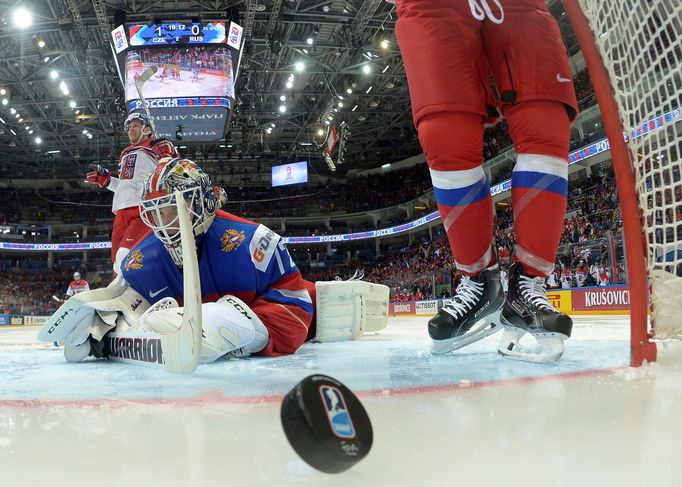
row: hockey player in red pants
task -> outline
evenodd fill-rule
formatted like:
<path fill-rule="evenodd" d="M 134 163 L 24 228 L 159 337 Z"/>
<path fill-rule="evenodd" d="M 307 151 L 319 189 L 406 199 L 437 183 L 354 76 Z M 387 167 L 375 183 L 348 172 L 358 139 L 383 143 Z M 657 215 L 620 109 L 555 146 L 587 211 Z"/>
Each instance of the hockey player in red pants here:
<path fill-rule="evenodd" d="M 150 230 L 141 220 L 138 206 L 141 198 L 144 177 L 155 169 L 160 159 L 177 157 L 178 153 L 173 144 L 169 140 L 153 137 L 151 123 L 145 114 L 134 112 L 129 115 L 124 123 L 124 129 L 128 136 L 131 144 L 121 152 L 118 165 L 118 178 L 112 176 L 108 170 L 99 165 L 93 166 L 86 176 L 87 181 L 114 192 L 112 210 L 115 215 L 112 232 L 112 246 L 111 257 L 114 264 L 114 270 L 118 275 L 121 262 L 132 246 Z"/>
<path fill-rule="evenodd" d="M 452 298 L 427 325 L 435 353 L 445 353 L 462 347 L 506 327 L 498 350 L 502 355 L 529 361 L 550 362 L 560 358 L 572 328 L 571 318 L 555 309 L 545 296 L 544 279 L 552 270 L 562 230 L 566 205 L 570 123 L 578 113 L 571 72 L 558 26 L 543 0 L 397 0 L 398 21 L 396 31 L 407 73 L 415 125 L 428 162 L 436 199 L 458 269 L 465 275 Z M 509 291 L 505 300 L 493 247 L 493 211 L 488 178 L 483 169 L 483 124 L 495 122 L 499 111 L 506 118 L 517 156 L 512 178 L 512 200 L 516 241 L 515 260 L 509 271 Z M 539 339 L 540 352 L 522 349 L 517 342 L 527 332 Z M 492 70 L 496 90 L 494 94 L 488 81 Z"/>

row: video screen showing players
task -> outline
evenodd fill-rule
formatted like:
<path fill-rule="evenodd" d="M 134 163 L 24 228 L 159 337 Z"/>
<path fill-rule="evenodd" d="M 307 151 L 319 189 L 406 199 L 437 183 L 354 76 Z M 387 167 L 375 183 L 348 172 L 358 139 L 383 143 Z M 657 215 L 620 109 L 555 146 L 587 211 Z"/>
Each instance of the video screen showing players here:
<path fill-rule="evenodd" d="M 146 99 L 157 98 L 200 97 L 234 97 L 234 86 L 231 53 L 227 47 L 202 47 L 198 46 L 176 47 L 149 49 L 139 49 L 128 51 L 126 59 L 126 86 L 125 93 L 126 101 L 139 98 L 135 85 L 135 82 L 148 67 L 153 65 L 157 67 L 157 72 L 143 85 L 143 94 Z"/>

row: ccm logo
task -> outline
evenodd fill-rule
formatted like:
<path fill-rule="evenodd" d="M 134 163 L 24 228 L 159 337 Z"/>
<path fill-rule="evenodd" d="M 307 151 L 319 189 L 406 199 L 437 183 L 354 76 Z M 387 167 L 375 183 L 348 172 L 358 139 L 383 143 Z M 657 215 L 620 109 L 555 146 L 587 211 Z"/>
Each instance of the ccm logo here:
<path fill-rule="evenodd" d="M 268 249 L 272 241 L 272 239 L 276 234 L 270 230 L 258 240 L 258 247 L 254 249 L 252 256 L 255 262 L 261 263 L 265 257 L 265 253 Z"/>

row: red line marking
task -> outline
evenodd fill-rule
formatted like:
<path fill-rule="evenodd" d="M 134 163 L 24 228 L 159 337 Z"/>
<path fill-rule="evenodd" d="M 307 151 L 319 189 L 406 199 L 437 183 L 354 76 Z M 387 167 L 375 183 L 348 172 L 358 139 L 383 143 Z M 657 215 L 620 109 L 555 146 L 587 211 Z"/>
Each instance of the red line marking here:
<path fill-rule="evenodd" d="M 208 392 L 195 397 L 178 398 L 118 399 L 13 399 L 0 400 L 0 408 L 19 409 L 60 408 L 114 407 L 171 405 L 180 406 L 192 406 L 242 404 L 268 404 L 277 403 L 281 401 L 285 393 L 272 395 L 258 396 L 227 396 L 219 392 Z M 477 382 L 461 382 L 453 384 L 427 385 L 408 387 L 375 389 L 358 391 L 357 395 L 361 397 L 388 397 L 405 396 L 452 391 L 463 391 L 488 387 L 541 382 L 553 380 L 560 380 L 601 375 L 611 375 L 618 371 L 630 368 L 624 367 L 588 370 L 540 376 L 522 377 L 510 379 L 481 381 Z"/>

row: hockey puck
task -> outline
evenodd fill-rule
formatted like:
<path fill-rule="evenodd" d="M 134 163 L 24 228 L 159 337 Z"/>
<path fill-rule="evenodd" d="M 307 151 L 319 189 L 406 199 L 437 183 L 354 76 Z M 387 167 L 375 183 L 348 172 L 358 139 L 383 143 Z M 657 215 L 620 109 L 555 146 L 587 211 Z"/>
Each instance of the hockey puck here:
<path fill-rule="evenodd" d="M 371 423 L 367 413 L 357 397 L 344 385 L 331 377 L 323 375 L 313 375 L 305 378 L 286 394 L 281 405 L 281 420 L 288 441 L 301 458 L 312 467 L 326 473 L 339 473 L 345 471 L 364 458 L 370 451 L 373 440 L 373 433 Z"/>

